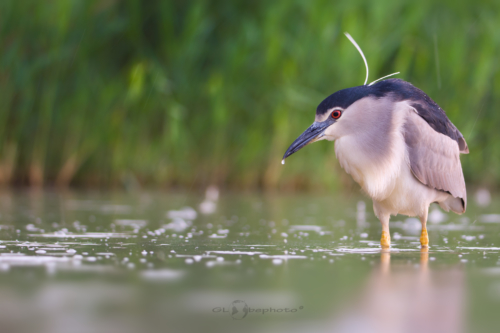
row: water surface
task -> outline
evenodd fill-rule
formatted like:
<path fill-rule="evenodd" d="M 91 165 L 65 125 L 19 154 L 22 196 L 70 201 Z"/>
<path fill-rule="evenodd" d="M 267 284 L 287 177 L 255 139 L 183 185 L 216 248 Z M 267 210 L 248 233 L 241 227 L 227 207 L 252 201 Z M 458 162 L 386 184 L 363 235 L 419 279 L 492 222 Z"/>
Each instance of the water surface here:
<path fill-rule="evenodd" d="M 12 332 L 187 332 L 191 331 L 334 332 L 495 332 L 500 319 L 500 202 L 495 200 L 482 209 L 471 202 L 466 215 L 447 214 L 432 206 L 428 225 L 431 248 L 423 252 L 419 245 L 420 223 L 415 219 L 399 215 L 391 220 L 392 250 L 380 251 L 380 227 L 367 198 L 355 195 L 316 196 L 221 193 L 220 198 L 215 188 L 204 196 L 150 192 L 127 193 L 105 192 L 4 191 L 0 193 L 0 325 Z"/>

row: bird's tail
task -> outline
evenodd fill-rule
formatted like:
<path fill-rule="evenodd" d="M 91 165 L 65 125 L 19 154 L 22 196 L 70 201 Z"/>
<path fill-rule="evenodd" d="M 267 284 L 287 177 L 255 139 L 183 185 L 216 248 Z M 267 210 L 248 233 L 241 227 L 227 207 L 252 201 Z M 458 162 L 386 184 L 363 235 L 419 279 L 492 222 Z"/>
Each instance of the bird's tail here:
<path fill-rule="evenodd" d="M 453 195 L 449 195 L 447 199 L 445 201 L 439 202 L 440 207 L 446 211 L 448 212 L 450 210 L 458 214 L 460 214 L 464 213 L 466 209 L 465 205 L 465 201 L 461 198 L 457 198 L 452 196 Z"/>

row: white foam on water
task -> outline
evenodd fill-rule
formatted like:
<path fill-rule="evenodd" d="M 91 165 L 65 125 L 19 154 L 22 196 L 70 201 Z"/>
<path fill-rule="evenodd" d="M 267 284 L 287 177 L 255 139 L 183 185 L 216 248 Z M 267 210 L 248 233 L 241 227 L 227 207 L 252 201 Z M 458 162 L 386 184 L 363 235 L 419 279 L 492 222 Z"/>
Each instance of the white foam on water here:
<path fill-rule="evenodd" d="M 263 254 L 259 256 L 262 259 L 282 259 L 286 260 L 291 259 L 305 259 L 309 258 L 307 256 L 293 255 L 267 255 Z"/>
<path fill-rule="evenodd" d="M 236 265 L 240 263 L 238 261 L 234 262 L 217 260 L 210 260 L 212 261 L 208 261 L 205 263 L 206 267 L 210 267 L 209 268 L 216 266 L 217 266 Z M 219 256 L 217 259 L 220 258 Z"/>
<path fill-rule="evenodd" d="M 281 259 L 273 259 L 272 262 L 274 265 L 281 265 L 283 262 L 283 260 Z"/>
<path fill-rule="evenodd" d="M 53 232 L 55 233 L 35 234 L 29 234 L 28 236 L 32 237 L 53 238 L 111 238 L 134 238 L 138 236 L 126 233 L 110 233 L 90 232 L 82 234 L 75 234 L 68 232 L 69 233 L 61 232 Z M 97 244 L 86 244 L 89 245 L 99 245 Z M 86 245 L 84 244 L 78 244 L 81 245 Z"/>
<path fill-rule="evenodd" d="M 35 227 L 33 224 L 29 224 L 25 226 L 25 228 L 27 231 L 34 232 L 40 231 L 40 228 Z"/>
<path fill-rule="evenodd" d="M 203 254 L 205 255 L 200 255 L 182 254 L 176 254 L 175 257 L 184 258 L 193 258 L 197 261 L 201 260 L 203 258 L 215 258 L 218 256 L 213 255 L 209 255 Z M 199 258 L 199 260 L 196 260 L 196 258 Z"/>
<path fill-rule="evenodd" d="M 45 245 L 44 247 L 39 247 L 38 249 L 40 250 L 51 251 L 55 252 L 53 251 L 64 251 L 65 254 L 66 252 L 66 248 L 64 247 L 49 247 L 49 245 Z"/>
<path fill-rule="evenodd" d="M 457 249 L 463 249 L 474 250 L 491 251 L 499 251 L 500 249 L 500 247 L 457 247 Z"/>
<path fill-rule="evenodd" d="M 55 250 L 64 250 L 69 246 L 65 245 L 56 244 L 52 244 L 34 243 L 37 245 L 35 245 L 32 243 L 31 242 L 30 246 L 42 246 L 46 249 Z"/>
<path fill-rule="evenodd" d="M 0 257 L 0 264 L 6 264 L 12 266 L 40 266 L 45 265 L 49 263 L 68 263 L 72 261 L 72 259 L 68 257 L 39 256 L 28 256 L 21 254 L 11 254 L 3 253 Z"/>
<path fill-rule="evenodd" d="M 221 238 L 226 238 L 227 236 L 227 234 L 223 235 L 218 235 L 214 233 L 215 234 L 213 234 L 207 237 L 210 238 L 214 238 L 212 239 Z"/>
<path fill-rule="evenodd" d="M 207 254 L 213 253 L 218 254 L 230 254 L 245 255 L 249 255 L 251 256 L 256 254 L 260 254 L 263 252 L 241 251 L 207 251 Z"/>
<path fill-rule="evenodd" d="M 184 219 L 180 217 L 174 217 L 170 223 L 163 225 L 163 228 L 167 230 L 172 230 L 177 232 L 181 232 L 191 226 L 191 221 L 187 221 Z"/>
<path fill-rule="evenodd" d="M 385 250 L 378 247 L 379 248 L 353 248 L 341 247 L 334 250 L 343 253 L 363 254 L 366 253 L 377 253 Z M 412 248 L 408 249 L 394 248 L 390 248 L 390 252 L 404 252 L 419 251 L 421 250 L 416 248 L 414 249 Z M 378 246 L 381 244 L 377 244 Z"/>
<path fill-rule="evenodd" d="M 344 253 L 376 253 L 381 251 L 381 249 L 379 248 L 341 248 L 343 247 L 335 249 L 335 251 L 336 251 Z"/>
<path fill-rule="evenodd" d="M 206 200 L 201 203 L 200 202 L 199 208 L 201 213 L 207 215 L 215 213 L 217 206 L 217 205 L 214 201 Z"/>
<path fill-rule="evenodd" d="M 147 225 L 148 221 L 146 220 L 125 219 L 116 219 L 118 220 L 114 220 L 114 224 L 121 226 L 130 226 L 136 228 L 141 228 Z"/>
<path fill-rule="evenodd" d="M 331 252 L 334 250 L 332 249 L 304 249 L 307 250 L 312 250 L 314 252 Z"/>
<path fill-rule="evenodd" d="M 167 217 L 172 219 L 177 218 L 188 220 L 192 220 L 196 219 L 197 215 L 197 213 L 193 208 L 189 207 L 185 207 L 180 210 L 171 210 L 166 213 Z"/>
<path fill-rule="evenodd" d="M 401 234 L 395 233 L 394 232 L 393 239 L 396 240 L 406 240 L 415 241 L 419 240 L 419 237 L 415 236 L 402 236 Z"/>

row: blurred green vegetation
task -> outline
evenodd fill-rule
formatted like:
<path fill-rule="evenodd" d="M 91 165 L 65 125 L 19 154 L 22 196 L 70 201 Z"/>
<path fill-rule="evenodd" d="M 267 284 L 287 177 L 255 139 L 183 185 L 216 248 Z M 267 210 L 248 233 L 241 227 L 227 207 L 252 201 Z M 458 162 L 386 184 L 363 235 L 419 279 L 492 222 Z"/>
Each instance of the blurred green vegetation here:
<path fill-rule="evenodd" d="M 288 145 L 313 121 L 316 106 L 328 95 L 340 89 L 362 84 L 364 80 L 364 65 L 356 50 L 343 35 L 346 30 L 358 41 L 368 59 L 371 81 L 398 70 L 399 76 L 427 92 L 440 105 L 465 136 L 471 153 L 462 157 L 466 179 L 471 184 L 494 187 L 500 185 L 500 79 L 499 75 L 500 27 L 500 1 L 329 1 L 261 1 L 71 0 L 34 1 L 4 0 L 0 2 L 0 182 L 4 184 L 110 186 L 156 186 L 167 187 L 215 184 L 237 188 L 298 189 L 335 189 L 351 183 L 336 161 L 332 143 L 322 142 L 307 147 L 281 165 L 281 158 Z"/>

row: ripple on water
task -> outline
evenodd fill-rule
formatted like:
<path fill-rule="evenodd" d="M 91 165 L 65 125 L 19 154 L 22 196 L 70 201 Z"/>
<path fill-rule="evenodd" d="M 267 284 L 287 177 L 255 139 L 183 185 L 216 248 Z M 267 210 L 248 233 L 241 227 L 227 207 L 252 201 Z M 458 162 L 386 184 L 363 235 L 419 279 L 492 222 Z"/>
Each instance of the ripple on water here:
<path fill-rule="evenodd" d="M 68 232 L 69 233 L 62 232 L 57 232 L 52 233 L 34 234 L 28 234 L 29 237 L 57 238 L 135 238 L 138 236 L 128 233 L 124 233 L 102 232 L 89 232 L 82 234 L 76 234 Z"/>
<path fill-rule="evenodd" d="M 500 251 L 500 247 L 466 247 L 458 246 L 457 249 L 477 250 L 484 251 Z"/>
<path fill-rule="evenodd" d="M 256 254 L 260 254 L 263 252 L 241 251 L 207 251 L 207 254 L 213 253 L 217 254 L 221 254 L 242 255 L 249 255 L 251 256 Z"/>
<path fill-rule="evenodd" d="M 282 259 L 286 260 L 291 259 L 305 259 L 309 258 L 307 256 L 295 255 L 270 255 L 262 254 L 258 256 L 262 259 Z"/>
<path fill-rule="evenodd" d="M 384 251 L 381 247 L 375 248 L 361 248 L 343 247 L 339 247 L 335 249 L 335 251 L 343 253 L 355 253 L 359 254 L 366 253 L 378 253 Z M 409 252 L 420 251 L 420 248 L 407 248 L 403 249 L 399 248 L 391 247 L 389 252 L 404 252 L 408 251 Z"/>
<path fill-rule="evenodd" d="M 72 261 L 72 258 L 66 257 L 42 256 L 28 256 L 23 254 L 15 253 L 17 254 L 11 253 L 2 253 L 0 256 L 0 264 L 7 264 L 11 266 L 40 266 L 45 265 L 49 263 L 68 263 Z M 39 253 L 45 253 L 44 251 Z"/>

